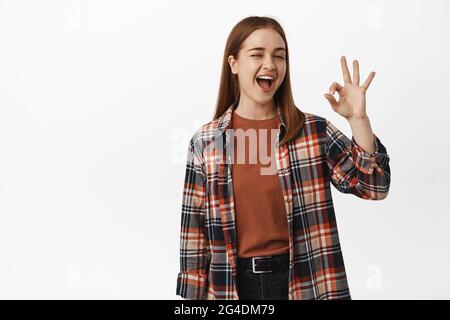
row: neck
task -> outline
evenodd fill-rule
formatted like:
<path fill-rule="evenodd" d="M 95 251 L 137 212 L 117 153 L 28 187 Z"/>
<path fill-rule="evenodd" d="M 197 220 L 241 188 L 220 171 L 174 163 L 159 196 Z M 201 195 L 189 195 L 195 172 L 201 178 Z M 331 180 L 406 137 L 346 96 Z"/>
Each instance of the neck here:
<path fill-rule="evenodd" d="M 238 105 L 235 109 L 235 112 L 240 116 L 244 118 L 255 120 L 263 120 L 268 119 L 274 117 L 277 113 L 276 108 L 273 101 L 263 104 L 258 103 L 253 101 L 251 102 L 244 102 L 240 100 Z"/>

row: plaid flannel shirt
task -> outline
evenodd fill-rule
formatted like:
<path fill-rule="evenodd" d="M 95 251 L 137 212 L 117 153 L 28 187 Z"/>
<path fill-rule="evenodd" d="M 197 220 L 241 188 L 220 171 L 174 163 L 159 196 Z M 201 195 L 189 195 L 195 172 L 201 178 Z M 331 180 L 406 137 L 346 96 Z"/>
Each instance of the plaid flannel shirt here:
<path fill-rule="evenodd" d="M 286 208 L 289 233 L 290 261 L 289 266 L 289 300 L 318 299 L 351 299 L 337 227 L 330 186 L 330 181 L 341 193 L 350 193 L 362 199 L 381 200 L 387 196 L 390 185 L 389 157 L 385 147 L 375 134 L 375 143 L 376 152 L 370 154 L 363 150 L 354 139 L 350 139 L 325 118 L 305 112 L 304 127 L 296 138 L 281 146 L 278 143 L 287 128 L 281 111 L 278 107 L 279 136 L 275 149 L 276 164 Z M 236 284 L 236 272 L 237 256 L 234 201 L 232 184 L 230 150 L 230 129 L 232 112 L 235 105 L 233 103 L 223 115 L 204 125 L 196 131 L 190 140 L 182 200 L 180 244 L 180 271 L 177 277 L 176 294 L 186 299 L 239 299 Z"/>

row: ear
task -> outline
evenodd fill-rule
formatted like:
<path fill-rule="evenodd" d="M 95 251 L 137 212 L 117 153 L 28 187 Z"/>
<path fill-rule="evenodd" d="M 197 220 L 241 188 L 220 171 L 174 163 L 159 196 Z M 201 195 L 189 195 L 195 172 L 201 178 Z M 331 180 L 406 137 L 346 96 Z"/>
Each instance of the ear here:
<path fill-rule="evenodd" d="M 228 58 L 228 62 L 231 68 L 231 72 L 234 74 L 237 74 L 237 61 L 234 59 L 233 55 L 230 55 Z"/>

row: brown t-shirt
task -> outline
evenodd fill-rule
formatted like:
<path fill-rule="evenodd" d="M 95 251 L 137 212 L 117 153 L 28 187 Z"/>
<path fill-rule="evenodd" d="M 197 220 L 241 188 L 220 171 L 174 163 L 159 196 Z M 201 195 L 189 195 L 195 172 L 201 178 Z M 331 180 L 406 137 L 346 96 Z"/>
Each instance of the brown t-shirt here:
<path fill-rule="evenodd" d="M 255 120 L 243 118 L 233 111 L 231 125 L 234 130 L 234 149 L 232 167 L 233 194 L 235 202 L 237 241 L 238 258 L 274 255 L 289 253 L 289 238 L 287 220 L 287 216 L 275 160 L 275 143 L 278 133 L 278 117 L 262 120 Z M 249 133 L 248 129 L 254 133 L 253 138 Z M 240 135 L 237 129 L 243 129 Z M 262 135 L 265 130 L 266 136 Z M 253 152 L 254 158 L 250 157 Z M 245 151 L 245 159 L 243 156 Z"/>

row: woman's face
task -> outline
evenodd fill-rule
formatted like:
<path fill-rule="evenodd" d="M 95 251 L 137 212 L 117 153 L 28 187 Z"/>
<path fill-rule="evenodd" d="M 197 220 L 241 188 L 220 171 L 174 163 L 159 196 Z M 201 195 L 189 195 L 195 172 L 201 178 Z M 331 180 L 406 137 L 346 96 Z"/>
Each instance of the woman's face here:
<path fill-rule="evenodd" d="M 281 84 L 284 78 L 286 70 L 286 48 L 282 38 L 274 29 L 264 28 L 255 31 L 244 41 L 237 60 L 231 55 L 227 57 L 233 74 L 237 74 L 239 80 L 241 96 L 245 95 L 261 105 L 271 101 L 276 91 Z M 258 82 L 257 77 L 263 75 L 269 75 L 274 77 L 268 90 L 264 90 Z"/>

